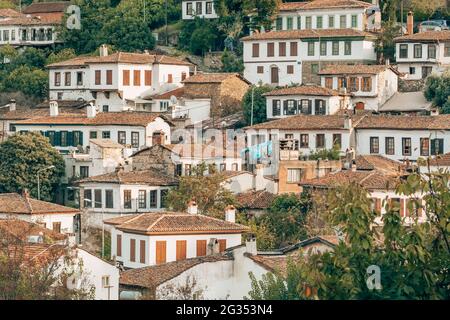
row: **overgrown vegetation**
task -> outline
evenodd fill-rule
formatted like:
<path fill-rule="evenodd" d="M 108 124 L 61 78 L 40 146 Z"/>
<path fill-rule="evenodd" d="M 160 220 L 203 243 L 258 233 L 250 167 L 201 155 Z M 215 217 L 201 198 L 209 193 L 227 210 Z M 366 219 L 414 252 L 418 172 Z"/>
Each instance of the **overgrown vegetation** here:
<path fill-rule="evenodd" d="M 432 75 L 429 76 L 426 81 L 424 94 L 427 100 L 433 102 L 433 104 L 439 108 L 441 113 L 446 114 L 450 114 L 450 72 L 446 71 L 442 76 Z"/>

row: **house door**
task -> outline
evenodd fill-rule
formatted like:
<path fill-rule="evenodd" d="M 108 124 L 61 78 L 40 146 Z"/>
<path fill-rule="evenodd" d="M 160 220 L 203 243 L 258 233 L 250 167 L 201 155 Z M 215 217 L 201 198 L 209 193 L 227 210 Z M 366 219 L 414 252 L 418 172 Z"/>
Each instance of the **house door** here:
<path fill-rule="evenodd" d="M 365 108 L 365 104 L 362 102 L 357 102 L 356 104 L 356 108 L 354 109 L 359 110 L 364 110 Z"/>
<path fill-rule="evenodd" d="M 274 84 L 278 84 L 279 82 L 279 71 L 278 67 L 274 66 L 272 67 L 271 68 L 271 83 Z"/>

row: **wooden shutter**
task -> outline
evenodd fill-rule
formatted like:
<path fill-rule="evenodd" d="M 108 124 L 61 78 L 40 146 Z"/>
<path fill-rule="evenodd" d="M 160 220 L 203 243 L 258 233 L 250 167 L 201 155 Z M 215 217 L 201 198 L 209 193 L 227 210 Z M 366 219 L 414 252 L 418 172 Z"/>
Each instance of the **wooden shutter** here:
<path fill-rule="evenodd" d="M 61 222 L 53 222 L 52 226 L 53 231 L 60 233 L 61 231 Z"/>
<path fill-rule="evenodd" d="M 95 84 L 97 85 L 101 84 L 102 76 L 102 72 L 99 70 L 95 70 Z"/>
<path fill-rule="evenodd" d="M 186 258 L 186 240 L 179 240 L 177 241 L 176 242 L 176 260 L 178 261 L 187 259 Z"/>
<path fill-rule="evenodd" d="M 400 199 L 400 216 L 403 217 L 405 216 L 405 199 Z"/>
<path fill-rule="evenodd" d="M 119 257 L 123 256 L 122 255 L 122 235 L 117 235 L 116 239 L 117 245 L 116 252 L 117 250 L 116 255 Z"/>
<path fill-rule="evenodd" d="M 204 256 L 206 256 L 207 242 L 206 240 L 197 240 L 197 246 L 196 253 L 197 257 Z"/>
<path fill-rule="evenodd" d="M 107 70 L 106 73 L 106 84 L 108 85 L 112 85 L 112 70 Z"/>
<path fill-rule="evenodd" d="M 123 70 L 123 86 L 129 86 L 130 84 L 130 70 Z"/>
<path fill-rule="evenodd" d="M 144 240 L 140 240 L 140 262 L 144 264 L 145 264 L 146 254 L 146 241 Z"/>
<path fill-rule="evenodd" d="M 157 265 L 166 263 L 166 241 L 156 241 L 156 263 Z"/>
<path fill-rule="evenodd" d="M 268 43 L 267 46 L 267 56 L 269 57 L 273 57 L 274 55 L 274 43 Z"/>
<path fill-rule="evenodd" d="M 226 250 L 226 239 L 220 239 L 218 240 L 219 244 L 219 251 L 222 252 Z"/>
<path fill-rule="evenodd" d="M 293 56 L 297 56 L 298 54 L 298 46 L 297 42 L 291 42 L 290 45 L 290 55 Z"/>
<path fill-rule="evenodd" d="M 312 100 L 309 99 L 308 102 L 308 114 L 311 115 L 312 113 Z"/>
<path fill-rule="evenodd" d="M 152 84 L 152 71 L 150 70 L 146 70 L 145 73 L 145 86 L 151 86 Z"/>
<path fill-rule="evenodd" d="M 168 74 L 168 83 L 173 83 L 173 75 L 172 74 Z"/>
<path fill-rule="evenodd" d="M 133 75 L 133 82 L 134 86 L 140 86 L 141 84 L 141 74 L 140 70 L 134 70 Z"/>
<path fill-rule="evenodd" d="M 252 57 L 259 57 L 259 45 L 258 43 L 254 43 L 252 46 Z"/>
<path fill-rule="evenodd" d="M 130 260 L 131 262 L 135 262 L 136 258 L 135 256 L 136 250 L 136 240 L 134 239 L 130 239 Z"/>
<path fill-rule="evenodd" d="M 280 42 L 279 45 L 279 56 L 284 56 L 282 57 L 286 56 L 286 43 L 284 42 Z"/>
<path fill-rule="evenodd" d="M 382 206 L 382 200 L 378 198 L 376 198 L 374 199 L 375 203 L 375 211 L 377 214 L 381 214 Z"/>

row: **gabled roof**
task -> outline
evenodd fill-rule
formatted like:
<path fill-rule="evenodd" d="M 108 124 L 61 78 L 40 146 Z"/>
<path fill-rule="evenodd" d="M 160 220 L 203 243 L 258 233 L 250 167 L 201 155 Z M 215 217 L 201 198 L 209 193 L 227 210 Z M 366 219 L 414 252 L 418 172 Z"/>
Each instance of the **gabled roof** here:
<path fill-rule="evenodd" d="M 124 147 L 123 145 L 110 139 L 90 139 L 89 142 L 99 146 L 102 148 L 112 148 L 123 149 Z"/>
<path fill-rule="evenodd" d="M 21 11 L 25 14 L 48 13 L 55 12 L 64 12 L 66 8 L 70 5 L 70 1 L 61 1 L 59 2 L 34 2 L 29 5 L 29 6 L 26 7 Z"/>
<path fill-rule="evenodd" d="M 118 229 L 125 232 L 150 235 L 171 234 L 217 234 L 242 233 L 250 230 L 246 226 L 199 214 L 194 214 L 175 212 L 160 212 L 156 213 L 147 213 L 131 215 L 104 220 L 104 224 L 113 225 Z"/>
<path fill-rule="evenodd" d="M 72 215 L 80 213 L 79 210 L 72 208 L 48 202 L 34 199 L 27 196 L 23 196 L 16 193 L 5 193 L 0 195 L 0 213 L 9 214 L 13 215 L 14 214 L 38 215 L 43 214 L 72 214 Z"/>
<path fill-rule="evenodd" d="M 263 94 L 263 96 L 280 96 L 299 95 L 322 96 L 337 96 L 340 94 L 335 90 L 334 90 L 319 86 L 315 85 L 303 85 L 299 86 L 295 86 L 284 88 L 276 89 L 269 92 Z"/>
<path fill-rule="evenodd" d="M 58 23 L 50 19 L 43 18 L 37 17 L 33 17 L 19 16 L 21 17 L 16 17 L 9 19 L 4 20 L 0 20 L 0 25 L 13 26 L 19 25 L 19 26 L 46 25 L 50 25 Z"/>
<path fill-rule="evenodd" d="M 449 41 L 450 39 L 450 30 L 442 30 L 440 31 L 426 31 L 403 36 L 394 38 L 395 43 L 396 42 L 430 42 Z"/>
<path fill-rule="evenodd" d="M 430 160 L 430 166 L 439 166 L 446 167 L 450 166 L 450 153 L 445 153 L 447 154 L 435 156 L 434 158 Z"/>
<path fill-rule="evenodd" d="M 294 2 L 290 2 L 282 3 L 279 8 L 280 11 L 295 11 L 324 9 L 339 8 L 345 9 L 358 8 L 367 8 L 373 6 L 372 4 L 367 2 L 354 0 L 313 0 L 315 1 Z"/>
<path fill-rule="evenodd" d="M 28 236 L 37 236 L 41 235 L 44 236 L 44 239 L 48 239 L 54 241 L 59 241 L 67 239 L 67 235 L 59 233 L 50 229 L 42 227 L 37 224 L 17 219 L 0 219 L 0 232 L 6 232 L 15 237 L 21 240 L 26 241 Z"/>
<path fill-rule="evenodd" d="M 180 157 L 202 159 L 207 159 L 221 157 L 229 157 L 240 158 L 240 155 L 236 147 L 234 150 L 233 146 L 217 146 L 213 143 L 207 144 L 188 144 L 181 143 L 179 144 L 153 145 L 153 146 L 142 149 L 133 154 L 132 157 L 142 154 L 144 154 L 154 149 L 162 148 L 167 150 Z"/>
<path fill-rule="evenodd" d="M 375 169 L 383 171 L 392 172 L 399 172 L 405 168 L 404 164 L 399 162 L 380 155 L 358 155 L 355 159 L 356 170 L 375 170 Z"/>
<path fill-rule="evenodd" d="M 399 116 L 377 115 L 371 115 L 363 118 L 356 126 L 357 129 L 381 129 L 404 130 L 450 130 L 450 115 L 424 116 L 405 116 L 407 115 Z"/>
<path fill-rule="evenodd" d="M 0 17 L 9 17 L 7 18 L 19 17 L 23 16 L 23 14 L 13 9 L 7 8 L 5 9 L 0 9 Z"/>
<path fill-rule="evenodd" d="M 240 79 L 248 84 L 250 84 L 251 83 L 244 78 L 238 73 L 197 73 L 197 74 L 189 77 L 183 81 L 182 82 L 186 84 L 194 84 L 215 83 L 221 83 L 226 80 L 231 78 L 236 77 Z"/>
<path fill-rule="evenodd" d="M 177 98 L 179 98 L 183 97 L 185 92 L 185 88 L 184 87 L 181 87 L 168 91 L 145 97 L 144 96 L 145 99 L 162 100 L 167 100 L 174 96 Z"/>
<path fill-rule="evenodd" d="M 432 107 L 433 103 L 431 101 L 427 101 L 422 90 L 417 92 L 397 92 L 379 108 L 379 112 L 408 112 L 425 111 L 429 111 Z M 412 100 L 415 103 L 411 103 Z"/>
<path fill-rule="evenodd" d="M 118 169 L 116 171 L 96 176 L 89 177 L 84 179 L 77 182 L 78 184 L 91 183 L 106 183 L 127 185 L 132 184 L 154 186 L 173 186 L 178 184 L 178 180 L 174 176 L 167 175 L 162 172 L 152 169 L 125 172 L 125 171 Z"/>
<path fill-rule="evenodd" d="M 238 204 L 238 208 L 253 209 L 266 209 L 271 206 L 272 203 L 276 196 L 275 194 L 268 192 L 264 190 L 257 191 L 253 190 L 244 193 L 236 194 L 236 200 Z"/>
<path fill-rule="evenodd" d="M 286 254 L 296 250 L 304 248 L 312 244 L 319 243 L 326 245 L 333 249 L 333 248 L 339 244 L 339 239 L 335 236 L 326 235 L 322 235 L 320 236 L 316 236 L 299 242 L 281 249 L 280 251 L 284 254 Z"/>
<path fill-rule="evenodd" d="M 374 34 L 368 32 L 351 29 L 304 29 L 302 30 L 293 30 L 273 31 L 258 33 L 253 33 L 252 35 L 241 38 L 242 41 L 263 40 L 274 40 L 293 39 L 297 40 L 306 39 L 326 38 L 349 37 L 359 37 L 357 38 L 375 37 Z"/>

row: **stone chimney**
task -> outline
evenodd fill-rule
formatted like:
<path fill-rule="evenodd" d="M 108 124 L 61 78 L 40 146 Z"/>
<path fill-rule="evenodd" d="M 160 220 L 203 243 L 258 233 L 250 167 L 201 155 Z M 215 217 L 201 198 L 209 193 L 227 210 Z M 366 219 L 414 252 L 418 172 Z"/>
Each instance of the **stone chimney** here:
<path fill-rule="evenodd" d="M 106 44 L 104 44 L 100 46 L 99 50 L 99 54 L 101 57 L 105 57 L 109 55 L 108 50 L 108 48 Z"/>
<path fill-rule="evenodd" d="M 51 117 L 55 117 L 58 116 L 59 112 L 58 103 L 55 101 L 50 101 L 49 104 L 50 111 L 50 115 Z"/>
<path fill-rule="evenodd" d="M 206 255 L 215 255 L 220 253 L 220 248 L 219 241 L 215 238 L 211 238 L 209 242 L 207 247 L 207 251 Z"/>
<path fill-rule="evenodd" d="M 195 215 L 196 214 L 198 214 L 198 207 L 195 201 L 196 200 L 191 200 L 188 204 L 187 213 Z"/>
<path fill-rule="evenodd" d="M 257 255 L 257 248 L 256 237 L 255 237 L 252 235 L 246 242 L 246 253 L 253 255 Z"/>
<path fill-rule="evenodd" d="M 87 107 L 87 117 L 90 118 L 95 118 L 96 116 L 97 111 L 95 105 L 91 102 Z"/>
<path fill-rule="evenodd" d="M 16 101 L 15 99 L 11 99 L 9 103 L 9 111 L 15 111 L 16 109 Z"/>
<path fill-rule="evenodd" d="M 412 35 L 414 32 L 413 27 L 414 29 L 414 19 L 413 12 L 411 11 L 409 11 L 407 17 L 407 33 L 408 35 Z"/>
<path fill-rule="evenodd" d="M 230 205 L 225 208 L 225 221 L 235 223 L 236 219 L 236 208 L 232 205 Z"/>

